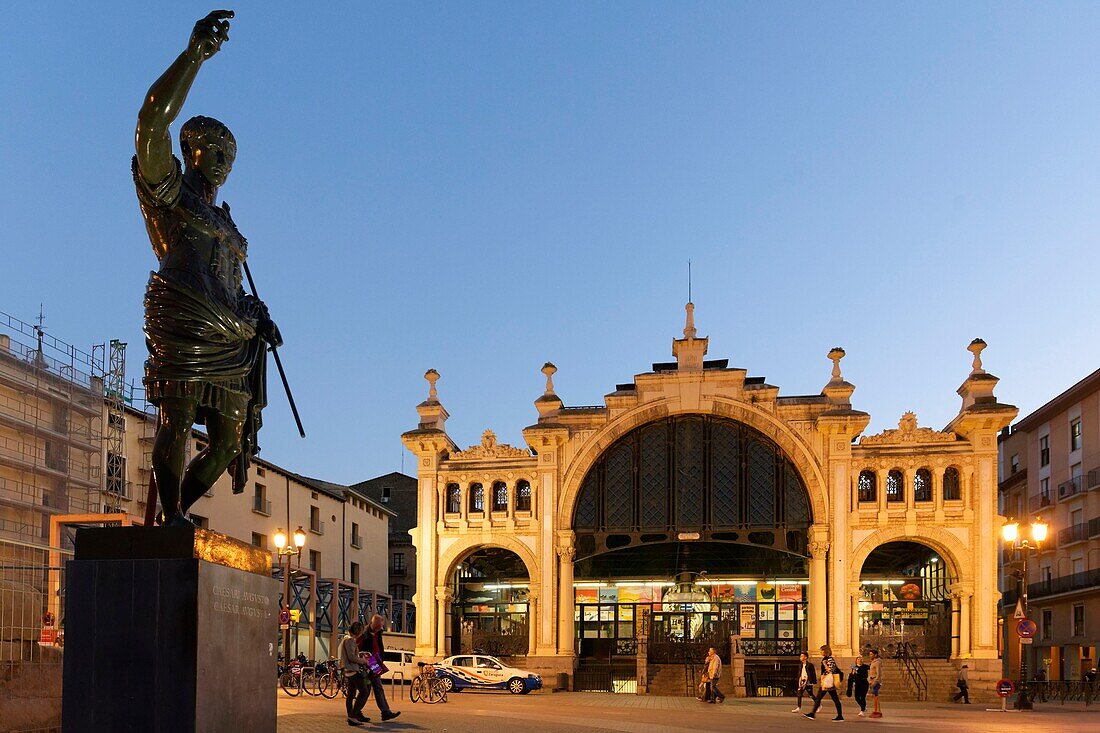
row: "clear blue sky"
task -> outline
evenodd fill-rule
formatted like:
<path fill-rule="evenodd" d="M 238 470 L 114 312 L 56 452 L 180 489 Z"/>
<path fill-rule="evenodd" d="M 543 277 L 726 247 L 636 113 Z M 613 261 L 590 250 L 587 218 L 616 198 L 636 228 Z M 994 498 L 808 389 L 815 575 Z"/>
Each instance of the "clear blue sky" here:
<path fill-rule="evenodd" d="M 943 427 L 957 412 L 972 337 L 986 338 L 985 366 L 1002 379 L 997 395 L 1027 412 L 1100 365 L 1098 332 L 1100 204 L 1100 6 L 1093 4 L 827 3 L 357 3 L 321 4 L 238 2 L 228 45 L 204 67 L 181 117 L 205 113 L 229 123 L 240 143 L 236 166 L 222 194 L 250 243 L 250 265 L 287 342 L 283 354 L 310 437 L 300 441 L 275 381 L 261 442 L 265 458 L 300 472 L 349 483 L 401 467 L 400 433 L 415 426 L 425 368 L 436 367 L 453 439 L 471 445 L 488 426 L 512 444 L 535 418 L 544 360 L 558 364 L 557 390 L 567 404 L 600 404 L 605 393 L 670 354 L 670 340 L 682 328 L 686 259 L 694 259 L 698 326 L 711 351 L 792 394 L 817 393 L 829 377 L 828 348 L 845 346 L 844 372 L 877 433 L 912 408 L 925 426 Z M 135 3 L 22 5 L 0 31 L 6 62 L 0 66 L 0 214 L 5 226 L 0 309 L 31 321 L 43 301 L 52 334 L 83 346 L 117 337 L 128 342 L 131 377 L 141 376 L 143 290 L 153 259 L 128 173 L 135 116 L 147 87 L 183 48 L 192 26 L 213 4 Z"/>

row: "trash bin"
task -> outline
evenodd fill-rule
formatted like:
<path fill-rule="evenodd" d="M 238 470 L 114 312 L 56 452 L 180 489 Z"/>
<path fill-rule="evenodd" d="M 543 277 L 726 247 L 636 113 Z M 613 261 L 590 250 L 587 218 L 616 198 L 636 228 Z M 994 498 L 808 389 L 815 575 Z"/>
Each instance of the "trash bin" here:
<path fill-rule="evenodd" d="M 556 682 L 554 687 L 554 691 L 568 691 L 569 687 L 569 674 L 563 672 L 556 675 Z"/>

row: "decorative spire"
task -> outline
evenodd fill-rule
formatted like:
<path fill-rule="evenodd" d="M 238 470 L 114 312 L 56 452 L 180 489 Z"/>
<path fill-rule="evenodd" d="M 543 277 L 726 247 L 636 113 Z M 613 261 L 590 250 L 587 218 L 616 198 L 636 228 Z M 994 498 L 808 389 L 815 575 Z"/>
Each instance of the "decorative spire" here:
<path fill-rule="evenodd" d="M 536 399 L 535 404 L 540 416 L 540 421 L 544 419 L 548 419 L 558 414 L 563 406 L 562 400 L 556 395 L 553 380 L 553 375 L 557 372 L 557 368 L 552 362 L 546 362 L 541 369 L 546 378 L 546 387 L 543 395 Z"/>
<path fill-rule="evenodd" d="M 828 354 L 828 358 L 833 362 L 832 375 L 832 381 L 843 381 L 841 372 L 840 361 L 846 354 L 845 350 L 841 347 L 837 346 L 832 348 Z"/>
<path fill-rule="evenodd" d="M 550 362 L 546 362 L 540 371 L 546 376 L 546 386 L 544 394 L 544 397 L 551 397 L 555 395 L 553 380 L 553 376 L 557 370 L 556 366 Z"/>
<path fill-rule="evenodd" d="M 434 369 L 430 369 L 423 375 L 429 384 L 429 393 L 428 398 L 417 406 L 417 411 L 420 417 L 419 428 L 424 429 L 431 429 L 444 430 L 445 423 L 449 415 L 438 399 L 436 383 L 440 378 L 440 374 Z"/>
<path fill-rule="evenodd" d="M 986 342 L 980 338 L 975 338 L 967 348 L 973 355 L 973 362 L 971 375 L 977 375 L 986 373 L 982 366 L 981 353 L 987 346 Z"/>
<path fill-rule="evenodd" d="M 683 330 L 683 339 L 673 339 L 673 354 L 677 361 L 677 367 L 679 371 L 701 371 L 703 367 L 703 360 L 708 348 L 709 339 L 705 337 L 699 338 L 695 327 L 694 316 L 694 304 L 689 300 L 685 307 L 685 326 Z"/>

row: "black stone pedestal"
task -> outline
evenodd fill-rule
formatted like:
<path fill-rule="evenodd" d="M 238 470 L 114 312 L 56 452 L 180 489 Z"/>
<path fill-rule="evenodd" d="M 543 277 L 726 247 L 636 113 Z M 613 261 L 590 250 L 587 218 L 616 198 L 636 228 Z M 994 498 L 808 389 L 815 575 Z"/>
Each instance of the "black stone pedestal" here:
<path fill-rule="evenodd" d="M 277 582 L 270 577 L 271 557 L 267 552 L 213 532 L 180 528 L 114 527 L 77 530 L 75 559 L 67 564 L 62 733 L 274 733 L 276 729 L 276 643 L 278 633 Z"/>

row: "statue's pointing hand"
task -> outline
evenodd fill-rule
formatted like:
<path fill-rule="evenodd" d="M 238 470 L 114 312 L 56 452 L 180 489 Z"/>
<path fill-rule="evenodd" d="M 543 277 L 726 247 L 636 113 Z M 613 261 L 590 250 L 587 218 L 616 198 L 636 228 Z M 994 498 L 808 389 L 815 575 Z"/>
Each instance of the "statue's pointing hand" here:
<path fill-rule="evenodd" d="M 221 46 L 229 37 L 228 33 L 230 26 L 228 19 L 235 17 L 232 10 L 215 10 L 196 23 L 188 45 L 188 50 L 198 60 L 204 60 L 210 58 L 220 50 Z"/>

